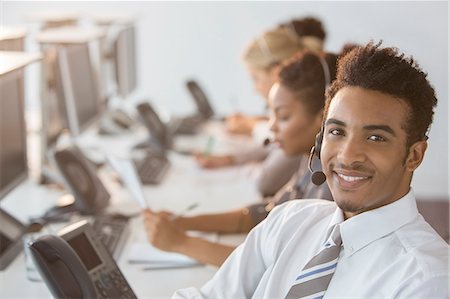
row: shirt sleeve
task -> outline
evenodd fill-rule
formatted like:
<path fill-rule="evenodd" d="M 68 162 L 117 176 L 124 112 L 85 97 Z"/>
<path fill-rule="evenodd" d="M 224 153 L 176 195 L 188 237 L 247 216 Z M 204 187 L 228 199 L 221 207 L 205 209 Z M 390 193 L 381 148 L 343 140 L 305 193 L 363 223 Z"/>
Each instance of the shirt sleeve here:
<path fill-rule="evenodd" d="M 190 288 L 178 290 L 172 298 L 251 298 L 257 288 L 263 276 L 269 265 L 273 263 L 275 254 L 274 254 L 282 226 L 282 221 L 278 221 L 280 211 L 285 209 L 275 208 L 266 220 L 262 222 L 251 231 L 244 242 L 233 252 L 219 269 L 211 280 L 199 290 L 195 288 Z"/>
<path fill-rule="evenodd" d="M 270 145 L 269 147 L 265 147 L 261 144 L 256 144 L 254 145 L 248 149 L 234 154 L 233 157 L 236 164 L 244 164 L 250 162 L 256 162 L 263 161 L 269 155 L 270 151 Z"/>
<path fill-rule="evenodd" d="M 295 156 L 291 157 L 286 155 L 281 148 L 273 148 L 263 162 L 259 174 L 256 179 L 257 189 L 264 197 L 268 196 L 272 196 L 284 186 L 299 168 L 300 162 L 303 156 Z"/>
<path fill-rule="evenodd" d="M 274 207 L 283 203 L 289 200 L 294 185 L 296 184 L 298 177 L 296 173 L 294 173 L 289 181 L 271 198 L 269 200 L 262 203 L 257 203 L 247 206 L 247 208 L 254 224 L 256 225 L 265 219 L 269 213 Z"/>

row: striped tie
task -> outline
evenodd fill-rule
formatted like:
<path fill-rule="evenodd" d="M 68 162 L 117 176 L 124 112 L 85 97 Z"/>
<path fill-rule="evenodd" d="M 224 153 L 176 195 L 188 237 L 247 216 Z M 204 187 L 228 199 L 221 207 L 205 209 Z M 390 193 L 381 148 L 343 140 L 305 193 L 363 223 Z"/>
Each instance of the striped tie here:
<path fill-rule="evenodd" d="M 337 266 L 337 263 L 341 247 L 341 240 L 339 226 L 336 225 L 324 247 L 320 252 L 309 261 L 303 269 L 288 293 L 286 299 L 300 298 L 319 299 L 323 297 Z"/>

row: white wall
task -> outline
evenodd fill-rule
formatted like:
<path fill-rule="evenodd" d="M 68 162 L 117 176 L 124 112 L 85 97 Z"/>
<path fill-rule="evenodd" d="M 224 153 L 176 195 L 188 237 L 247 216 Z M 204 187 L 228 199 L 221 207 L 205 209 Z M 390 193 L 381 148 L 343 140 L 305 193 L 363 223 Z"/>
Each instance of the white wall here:
<path fill-rule="evenodd" d="M 129 13 L 138 15 L 138 53 L 140 84 L 140 95 L 146 95 L 172 113 L 183 113 L 193 108 L 182 83 L 188 78 L 193 77 L 199 80 L 207 91 L 217 110 L 227 113 L 236 109 L 253 113 L 261 112 L 263 108 L 262 102 L 255 93 L 240 61 L 240 54 L 248 41 L 266 29 L 291 18 L 312 14 L 322 19 L 328 32 L 327 49 L 337 51 L 347 41 L 363 43 L 372 39 L 376 41 L 383 39 L 386 45 L 393 45 L 414 56 L 426 71 L 437 92 L 439 102 L 430 136 L 430 146 L 423 164 L 416 173 L 413 186 L 419 196 L 448 198 L 448 142 L 449 138 L 448 123 L 448 4 L 444 2 L 386 2 L 382 1 L 370 2 L 183 2 L 27 2 L 9 2 L 1 1 L 0 10 L 2 23 L 10 25 L 19 24 L 24 21 L 23 16 L 29 12 L 43 10 L 73 10 L 85 13 Z"/>

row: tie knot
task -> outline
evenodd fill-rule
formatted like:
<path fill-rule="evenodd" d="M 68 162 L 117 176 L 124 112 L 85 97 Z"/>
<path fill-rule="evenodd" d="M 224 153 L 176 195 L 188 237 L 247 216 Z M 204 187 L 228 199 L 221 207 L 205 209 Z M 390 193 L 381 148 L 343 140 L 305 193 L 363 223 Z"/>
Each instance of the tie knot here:
<path fill-rule="evenodd" d="M 340 232 L 340 228 L 339 224 L 336 224 L 333 228 L 333 229 L 325 245 L 326 247 L 335 246 L 340 246 L 342 242 Z"/>

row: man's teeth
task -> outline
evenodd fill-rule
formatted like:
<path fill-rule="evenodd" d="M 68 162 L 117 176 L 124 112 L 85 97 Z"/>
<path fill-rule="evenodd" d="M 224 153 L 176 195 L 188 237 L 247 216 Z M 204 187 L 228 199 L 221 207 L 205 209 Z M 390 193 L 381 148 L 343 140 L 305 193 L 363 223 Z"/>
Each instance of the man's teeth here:
<path fill-rule="evenodd" d="M 363 180 L 369 178 L 367 177 L 352 176 L 348 176 L 341 174 L 338 173 L 338 176 L 344 180 L 348 182 L 351 182 Z"/>

